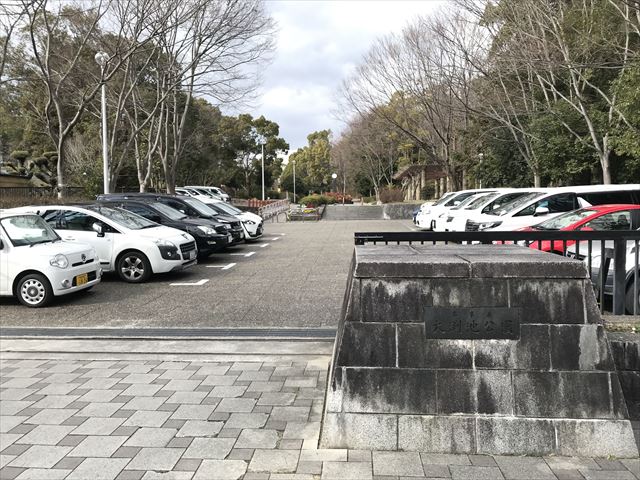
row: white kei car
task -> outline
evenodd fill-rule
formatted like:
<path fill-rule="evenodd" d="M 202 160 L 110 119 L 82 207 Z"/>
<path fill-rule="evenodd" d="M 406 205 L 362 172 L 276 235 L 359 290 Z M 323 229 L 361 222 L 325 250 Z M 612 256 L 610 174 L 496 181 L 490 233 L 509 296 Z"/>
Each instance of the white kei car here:
<path fill-rule="evenodd" d="M 39 215 L 10 213 L 0 213 L 0 296 L 16 296 L 21 303 L 28 307 L 43 307 L 50 303 L 53 297 L 89 289 L 100 282 L 102 273 L 95 249 L 88 244 L 64 242 Z"/>
<path fill-rule="evenodd" d="M 134 213 L 122 209 L 100 204 L 82 206 L 60 205 L 52 205 L 20 208 L 15 210 L 28 211 L 40 215 L 64 240 L 85 242 L 93 246 L 97 252 L 102 268 L 106 271 L 116 271 L 122 280 L 132 283 L 140 283 L 148 280 L 153 273 L 163 273 L 185 269 L 197 263 L 197 250 L 194 238 L 188 233 L 169 227 L 160 225 Z"/>

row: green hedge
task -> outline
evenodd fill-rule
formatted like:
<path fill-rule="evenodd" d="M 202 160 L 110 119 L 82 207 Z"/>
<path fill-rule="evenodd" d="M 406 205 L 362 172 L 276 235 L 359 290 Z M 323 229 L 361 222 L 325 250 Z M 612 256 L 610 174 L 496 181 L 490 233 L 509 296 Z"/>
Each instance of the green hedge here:
<path fill-rule="evenodd" d="M 300 204 L 308 205 L 316 207 L 316 206 L 336 203 L 336 199 L 329 196 L 323 195 L 313 194 L 315 195 L 309 195 L 302 198 L 299 201 Z"/>

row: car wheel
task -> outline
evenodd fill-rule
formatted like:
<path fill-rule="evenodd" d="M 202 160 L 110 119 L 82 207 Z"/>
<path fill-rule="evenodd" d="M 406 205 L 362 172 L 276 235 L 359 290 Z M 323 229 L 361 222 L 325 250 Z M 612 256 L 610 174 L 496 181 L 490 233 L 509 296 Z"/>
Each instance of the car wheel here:
<path fill-rule="evenodd" d="M 121 279 L 130 283 L 141 283 L 147 281 L 151 275 L 151 266 L 146 256 L 140 252 L 130 251 L 121 255 L 117 263 L 117 272 Z"/>
<path fill-rule="evenodd" d="M 633 281 L 627 287 L 625 298 L 625 308 L 628 314 L 634 314 L 634 293 L 633 295 L 634 288 Z M 639 294 L 636 298 L 637 311 L 640 315 L 640 285 L 639 287 Z"/>
<path fill-rule="evenodd" d="M 16 293 L 19 301 L 25 306 L 34 308 L 46 306 L 53 299 L 53 291 L 50 283 L 46 277 L 40 274 L 34 274 L 29 274 L 21 278 L 16 289 Z"/>

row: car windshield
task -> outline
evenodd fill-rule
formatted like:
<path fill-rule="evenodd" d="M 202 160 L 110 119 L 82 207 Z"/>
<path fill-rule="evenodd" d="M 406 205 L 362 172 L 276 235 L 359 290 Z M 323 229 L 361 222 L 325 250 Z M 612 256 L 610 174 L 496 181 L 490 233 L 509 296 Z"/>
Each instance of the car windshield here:
<path fill-rule="evenodd" d="M 455 195 L 455 192 L 451 192 L 444 194 L 439 200 L 434 203 L 433 202 L 433 206 L 441 205 L 445 203 L 447 201 L 454 195 Z"/>
<path fill-rule="evenodd" d="M 201 215 L 206 216 L 214 216 L 217 212 L 201 201 L 191 197 L 188 197 L 181 200 L 190 206 L 195 210 Z"/>
<path fill-rule="evenodd" d="M 542 192 L 532 192 L 522 196 L 511 202 L 502 205 L 485 213 L 492 215 L 502 216 L 513 210 L 518 208 L 533 200 L 546 194 Z"/>
<path fill-rule="evenodd" d="M 451 199 L 445 203 L 445 206 L 450 207 L 455 206 L 469 197 L 478 193 L 479 192 L 468 192 L 464 193 L 458 194 L 454 196 Z"/>
<path fill-rule="evenodd" d="M 570 226 L 596 213 L 596 210 L 588 209 L 584 209 L 580 210 L 574 211 L 552 218 L 533 227 L 535 230 L 559 230 Z"/>
<path fill-rule="evenodd" d="M 243 211 L 229 204 L 220 202 L 221 203 L 216 203 L 214 206 L 219 210 L 225 213 L 232 215 L 237 215 L 243 213 Z"/>
<path fill-rule="evenodd" d="M 527 194 L 529 192 L 515 192 L 513 193 L 505 194 L 495 197 L 494 196 L 491 200 L 487 205 L 487 211 L 494 210 L 492 209 L 497 209 L 513 201 L 522 196 Z"/>
<path fill-rule="evenodd" d="M 87 209 L 100 214 L 117 224 L 129 229 L 136 230 L 150 228 L 157 226 L 157 224 L 141 216 L 126 210 L 119 208 L 100 206 L 88 206 Z"/>
<path fill-rule="evenodd" d="M 500 195 L 497 191 L 493 193 L 485 194 L 473 198 L 470 202 L 466 202 L 463 208 L 469 210 L 478 208 L 482 206 L 488 202 L 494 199 Z"/>
<path fill-rule="evenodd" d="M 18 216 L 13 216 L 0 220 L 0 223 L 14 246 L 30 246 L 38 244 L 59 241 L 60 237 L 56 233 L 46 222 L 42 217 L 35 215 L 20 215 Z"/>
<path fill-rule="evenodd" d="M 151 206 L 165 216 L 172 220 L 181 220 L 187 217 L 187 216 L 177 210 L 173 209 L 173 208 L 158 202 L 155 202 L 149 205 Z"/>
<path fill-rule="evenodd" d="M 456 206 L 451 209 L 456 210 L 464 209 L 473 208 L 472 205 L 479 203 L 483 203 L 489 196 L 494 196 L 498 194 L 484 193 L 482 194 L 477 194 L 470 197 L 465 200 Z"/>
<path fill-rule="evenodd" d="M 192 190 L 199 194 L 211 197 L 213 196 L 210 192 L 204 189 L 200 188 L 193 188 Z"/>

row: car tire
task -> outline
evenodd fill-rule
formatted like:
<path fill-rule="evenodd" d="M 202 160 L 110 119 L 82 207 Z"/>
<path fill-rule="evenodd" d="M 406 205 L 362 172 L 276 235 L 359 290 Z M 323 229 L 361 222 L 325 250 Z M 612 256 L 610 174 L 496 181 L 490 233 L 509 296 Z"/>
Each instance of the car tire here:
<path fill-rule="evenodd" d="M 43 274 L 32 273 L 26 275 L 20 279 L 16 287 L 16 295 L 21 304 L 33 308 L 43 307 L 49 304 L 54 296 L 50 282 Z"/>
<path fill-rule="evenodd" d="M 150 277 L 152 273 L 150 262 L 146 256 L 140 252 L 136 251 L 127 251 L 119 256 L 116 267 L 119 277 L 124 281 L 130 283 L 142 283 L 147 281 Z"/>
<path fill-rule="evenodd" d="M 627 287 L 625 297 L 625 309 L 629 315 L 634 313 L 634 297 L 633 293 L 634 289 L 633 280 Z M 640 314 L 640 285 L 639 287 L 639 296 L 636 300 L 637 304 L 637 310 Z"/>

